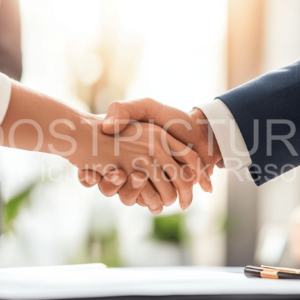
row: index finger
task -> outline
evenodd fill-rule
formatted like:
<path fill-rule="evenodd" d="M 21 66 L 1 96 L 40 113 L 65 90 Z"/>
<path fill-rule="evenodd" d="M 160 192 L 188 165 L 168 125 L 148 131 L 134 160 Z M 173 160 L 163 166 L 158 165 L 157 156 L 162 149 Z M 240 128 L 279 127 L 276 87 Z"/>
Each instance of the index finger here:
<path fill-rule="evenodd" d="M 167 133 L 167 142 L 170 148 L 171 152 L 176 153 L 175 159 L 180 162 L 188 165 L 188 166 L 196 177 L 202 189 L 207 192 L 212 192 L 212 186 L 210 178 L 206 171 L 209 165 L 204 166 L 202 161 L 196 152 L 180 142 L 173 137 Z"/>
<path fill-rule="evenodd" d="M 115 134 L 122 131 L 129 124 L 130 120 L 137 121 L 143 121 L 147 122 L 151 119 L 154 119 L 156 112 L 162 104 L 152 99 L 146 98 L 143 99 L 127 101 L 118 101 L 112 102 L 109 106 L 106 117 L 102 125 L 102 131 L 107 134 Z M 123 122 L 119 122 L 120 119 Z"/>

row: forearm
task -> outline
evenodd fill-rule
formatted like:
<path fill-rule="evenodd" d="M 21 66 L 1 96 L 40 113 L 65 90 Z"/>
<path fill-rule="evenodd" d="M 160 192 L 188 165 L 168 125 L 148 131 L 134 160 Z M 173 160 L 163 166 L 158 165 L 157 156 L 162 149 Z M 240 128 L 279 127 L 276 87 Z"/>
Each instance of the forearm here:
<path fill-rule="evenodd" d="M 72 130 L 77 129 L 84 114 L 51 97 L 37 92 L 26 87 L 12 80 L 11 95 L 9 105 L 4 119 L 1 125 L 3 132 L 3 146 L 16 148 L 30 151 L 35 150 L 41 152 L 59 154 L 67 151 L 71 149 L 72 143 L 64 139 L 57 138 L 57 133 L 69 136 L 71 136 Z"/>

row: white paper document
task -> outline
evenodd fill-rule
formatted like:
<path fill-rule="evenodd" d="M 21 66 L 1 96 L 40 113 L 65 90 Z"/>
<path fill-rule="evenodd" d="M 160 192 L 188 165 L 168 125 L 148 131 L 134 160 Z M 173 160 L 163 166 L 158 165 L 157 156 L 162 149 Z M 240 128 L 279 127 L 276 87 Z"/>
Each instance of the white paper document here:
<path fill-rule="evenodd" d="M 230 294 L 296 294 L 300 295 L 300 280 L 277 280 L 261 279 L 257 278 L 249 279 L 242 274 L 192 267 L 154 268 L 106 268 L 100 264 L 92 264 L 88 265 L 47 267 L 24 268 L 0 269 L 0 299 L 67 299 L 97 297 L 147 295 L 207 295 Z"/>

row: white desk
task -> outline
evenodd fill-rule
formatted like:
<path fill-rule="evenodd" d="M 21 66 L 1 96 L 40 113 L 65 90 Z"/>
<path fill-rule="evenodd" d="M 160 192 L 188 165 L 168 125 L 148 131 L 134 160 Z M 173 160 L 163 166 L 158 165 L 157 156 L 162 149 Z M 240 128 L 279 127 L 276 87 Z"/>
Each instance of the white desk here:
<path fill-rule="evenodd" d="M 155 299 L 233 299 L 300 299 L 300 280 L 271 280 L 255 278 L 250 280 L 244 276 L 241 269 L 233 268 L 211 268 L 189 267 L 159 268 L 105 268 L 100 264 L 54 267 L 19 268 L 11 269 L 0 269 L 0 299 L 92 299 L 113 299 L 108 297 L 112 297 L 116 299 L 147 299 L 155 297 Z"/>

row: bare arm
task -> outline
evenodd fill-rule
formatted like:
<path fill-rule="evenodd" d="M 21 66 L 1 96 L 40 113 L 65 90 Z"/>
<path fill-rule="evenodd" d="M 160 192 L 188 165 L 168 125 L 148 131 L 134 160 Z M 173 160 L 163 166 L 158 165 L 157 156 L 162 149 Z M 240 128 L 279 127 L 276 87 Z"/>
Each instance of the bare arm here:
<path fill-rule="evenodd" d="M 36 149 L 41 152 L 52 153 L 49 149 L 49 144 L 54 144 L 59 153 L 70 149 L 70 143 L 65 140 L 54 138 L 50 131 L 52 122 L 59 119 L 68 120 L 73 123 L 79 120 L 79 112 L 71 108 L 65 104 L 50 97 L 32 90 L 16 82 L 12 81 L 11 95 L 9 105 L 5 117 L 1 126 L 4 134 L 3 146 L 10 147 L 15 147 L 19 149 L 28 150 L 32 151 Z M 71 132 L 70 123 L 61 123 L 54 127 L 56 131 L 62 134 L 70 134 Z"/>
<path fill-rule="evenodd" d="M 156 126 L 150 129 L 149 124 L 129 125 L 121 134 L 119 141 L 119 155 L 115 155 L 114 148 L 116 138 L 102 133 L 99 117 L 91 114 L 76 110 L 53 98 L 30 89 L 16 82 L 12 82 L 12 88 L 9 106 L 2 124 L 4 146 L 33 151 L 37 151 L 59 155 L 67 159 L 81 170 L 89 169 L 102 175 L 115 169 L 123 169 L 127 176 L 138 170 L 148 175 L 144 179 L 145 183 L 149 177 L 162 198 L 154 201 L 158 205 L 160 200 L 165 205 L 171 205 L 176 199 L 175 186 L 178 191 L 182 208 L 186 209 L 192 201 L 192 192 L 193 180 L 186 181 L 189 176 L 172 157 L 170 153 L 184 153 L 176 158 L 178 162 L 191 165 L 193 169 L 197 171 L 198 155 L 183 144 L 164 132 L 160 127 Z M 136 136 L 137 130 L 140 131 L 136 138 L 129 141 L 123 138 Z M 164 172 L 172 179 L 172 183 L 164 176 Z M 165 136 L 165 146 L 162 141 L 162 136 Z M 129 205 L 136 203 L 136 198 L 132 201 Z M 153 145 L 152 154 L 149 152 Z M 150 196 L 149 201 L 154 199 Z M 95 133 L 97 138 L 95 143 Z"/>

